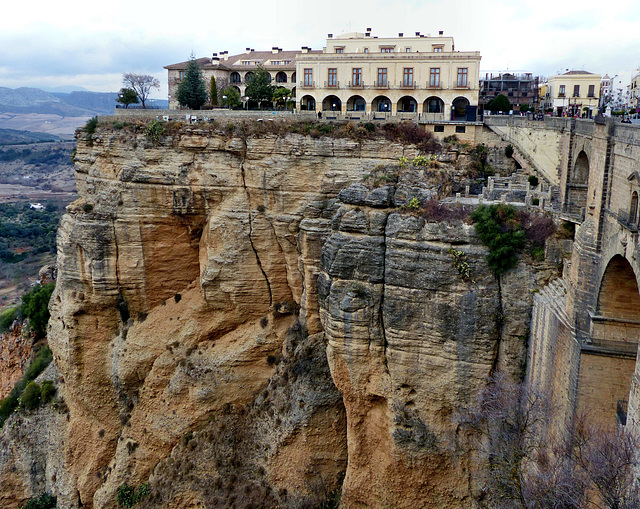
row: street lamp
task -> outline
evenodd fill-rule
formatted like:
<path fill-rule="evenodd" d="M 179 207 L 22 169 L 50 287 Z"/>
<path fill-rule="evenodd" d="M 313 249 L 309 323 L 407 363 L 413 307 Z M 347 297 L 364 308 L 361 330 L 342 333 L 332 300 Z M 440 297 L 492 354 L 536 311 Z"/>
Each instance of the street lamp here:
<path fill-rule="evenodd" d="M 223 102 L 223 103 L 227 108 L 228 110 L 227 97 L 228 96 L 224 95 L 222 96 Z"/>

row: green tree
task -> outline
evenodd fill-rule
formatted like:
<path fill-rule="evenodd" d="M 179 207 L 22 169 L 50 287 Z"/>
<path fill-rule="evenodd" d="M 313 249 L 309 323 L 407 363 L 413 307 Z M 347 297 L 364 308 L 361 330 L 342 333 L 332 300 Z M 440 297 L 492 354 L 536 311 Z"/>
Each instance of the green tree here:
<path fill-rule="evenodd" d="M 260 107 L 264 101 L 272 102 L 274 87 L 271 83 L 271 78 L 269 73 L 265 70 L 263 66 L 259 65 L 252 79 L 248 83 L 246 89 L 246 94 L 250 100 L 255 101 Z"/>
<path fill-rule="evenodd" d="M 286 106 L 285 102 L 287 97 L 292 97 L 292 92 L 290 89 L 283 87 L 275 88 L 272 97 L 273 102 L 277 105 Z"/>
<path fill-rule="evenodd" d="M 218 104 L 218 95 L 217 84 L 214 76 L 211 77 L 210 89 L 211 105 L 213 106 L 217 106 Z"/>
<path fill-rule="evenodd" d="M 239 92 L 232 86 L 227 86 L 221 90 L 222 104 L 225 107 L 232 108 L 236 108 L 242 105 L 242 103 Z"/>
<path fill-rule="evenodd" d="M 508 98 L 502 94 L 499 95 L 492 99 L 487 103 L 487 110 L 494 112 L 496 111 L 505 112 L 509 111 L 513 108 Z"/>
<path fill-rule="evenodd" d="M 37 286 L 31 291 L 22 297 L 22 309 L 24 316 L 28 318 L 31 328 L 35 331 L 37 335 L 43 335 L 50 315 L 48 308 L 48 304 L 55 285 L 54 283 L 49 283 L 42 286 Z"/>
<path fill-rule="evenodd" d="M 122 88 L 119 93 L 116 102 L 123 104 L 126 109 L 131 104 L 138 104 L 140 101 L 137 94 L 134 89 L 128 88 Z"/>
<path fill-rule="evenodd" d="M 199 109 L 206 103 L 207 95 L 205 84 L 201 69 L 196 61 L 194 56 L 192 55 L 185 71 L 185 77 L 178 86 L 177 95 L 178 102 L 182 105 L 195 110 Z"/>

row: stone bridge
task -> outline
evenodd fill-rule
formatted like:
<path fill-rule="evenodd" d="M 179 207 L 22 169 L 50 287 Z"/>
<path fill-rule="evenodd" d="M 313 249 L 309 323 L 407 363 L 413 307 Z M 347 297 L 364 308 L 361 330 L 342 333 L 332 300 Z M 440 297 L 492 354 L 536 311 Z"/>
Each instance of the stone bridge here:
<path fill-rule="evenodd" d="M 638 289 L 640 262 L 638 195 L 640 191 L 640 126 L 622 124 L 611 119 L 586 120 L 547 118 L 543 121 L 530 121 L 524 118 L 488 118 L 484 124 L 515 147 L 519 162 L 534 169 L 551 184 L 559 186 L 562 206 L 561 218 L 576 227 L 570 259 L 565 260 L 562 278 L 535 296 L 531 328 L 527 382 L 548 392 L 560 425 L 570 424 L 578 413 L 605 425 L 626 425 L 628 416 L 629 425 L 640 435 L 640 368 L 637 364 L 640 329 L 640 295 Z"/>

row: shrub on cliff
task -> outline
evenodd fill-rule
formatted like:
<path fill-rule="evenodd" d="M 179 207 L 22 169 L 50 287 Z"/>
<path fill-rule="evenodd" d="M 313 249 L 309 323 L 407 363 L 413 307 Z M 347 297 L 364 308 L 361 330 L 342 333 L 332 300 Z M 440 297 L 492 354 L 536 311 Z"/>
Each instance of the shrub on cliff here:
<path fill-rule="evenodd" d="M 33 331 L 39 336 L 43 335 L 50 316 L 48 306 L 51 295 L 55 287 L 55 283 L 48 283 L 44 285 L 37 285 L 29 292 L 22 297 L 22 301 L 21 310 L 24 316 L 29 319 L 29 324 Z"/>
<path fill-rule="evenodd" d="M 38 497 L 30 499 L 21 509 L 55 509 L 57 506 L 57 500 L 54 496 L 44 493 Z"/>
<path fill-rule="evenodd" d="M 516 210 L 513 206 L 501 205 L 480 206 L 472 215 L 476 232 L 484 244 L 488 247 L 490 252 L 487 257 L 488 264 L 495 274 L 499 276 L 507 270 L 515 266 L 517 262 L 517 253 L 525 244 L 525 233 L 520 222 L 517 218 Z"/>

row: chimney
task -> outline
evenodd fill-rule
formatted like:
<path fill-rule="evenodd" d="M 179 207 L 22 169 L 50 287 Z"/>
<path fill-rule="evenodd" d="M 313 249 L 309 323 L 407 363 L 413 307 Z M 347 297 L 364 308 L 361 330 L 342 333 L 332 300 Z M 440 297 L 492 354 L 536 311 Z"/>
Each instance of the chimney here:
<path fill-rule="evenodd" d="M 416 33 L 415 31 L 415 36 L 418 37 L 420 36 L 420 32 L 418 30 Z"/>
<path fill-rule="evenodd" d="M 440 30 L 439 32 L 439 36 L 443 36 L 444 32 L 445 31 Z"/>
<path fill-rule="evenodd" d="M 306 46 L 304 46 L 301 48 L 301 52 L 305 54 L 308 53 L 309 48 Z"/>
<path fill-rule="evenodd" d="M 333 38 L 333 34 L 331 33 L 329 33 L 328 36 L 329 39 Z"/>
<path fill-rule="evenodd" d="M 371 37 L 371 33 L 370 32 L 366 32 L 365 35 L 365 37 Z"/>
<path fill-rule="evenodd" d="M 246 49 L 246 53 L 250 53 L 251 52 L 251 48 L 247 47 Z"/>
<path fill-rule="evenodd" d="M 228 60 L 228 51 L 225 50 L 225 51 L 220 52 L 220 55 L 224 61 Z"/>
<path fill-rule="evenodd" d="M 215 51 L 212 55 L 212 59 L 211 59 L 213 64 L 217 63 L 221 60 L 220 59 Z"/>
<path fill-rule="evenodd" d="M 279 48 L 277 47 L 272 47 L 272 54 L 277 54 L 279 52 Z"/>
<path fill-rule="evenodd" d="M 398 37 L 403 37 L 403 33 L 398 33 Z"/>
<path fill-rule="evenodd" d="M 366 32 L 370 32 L 369 33 L 373 30 L 370 28 L 366 28 Z"/>

